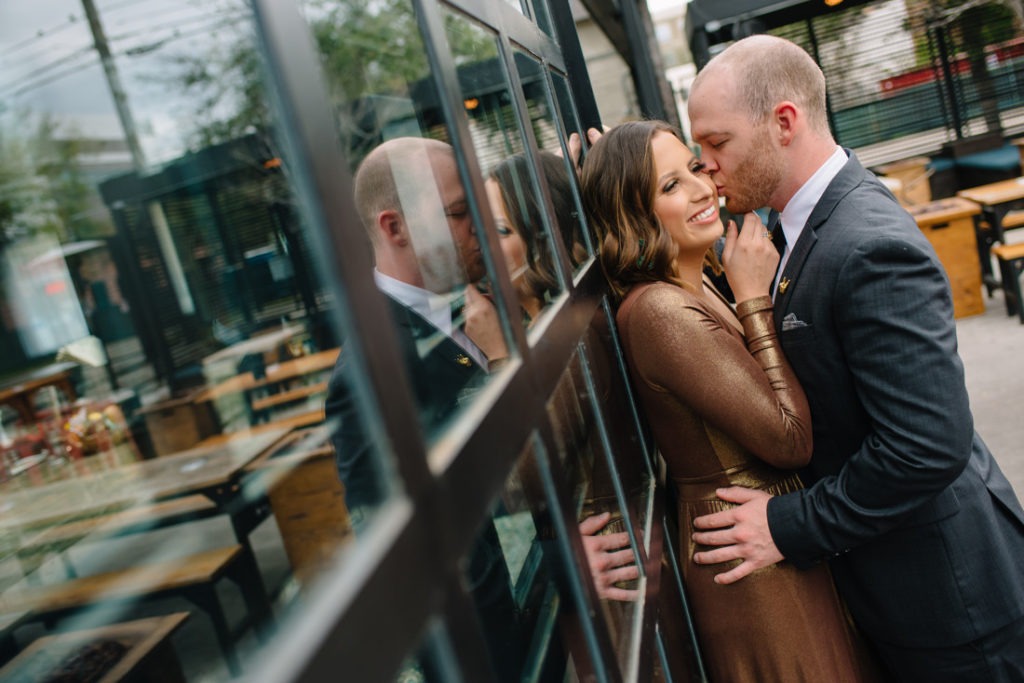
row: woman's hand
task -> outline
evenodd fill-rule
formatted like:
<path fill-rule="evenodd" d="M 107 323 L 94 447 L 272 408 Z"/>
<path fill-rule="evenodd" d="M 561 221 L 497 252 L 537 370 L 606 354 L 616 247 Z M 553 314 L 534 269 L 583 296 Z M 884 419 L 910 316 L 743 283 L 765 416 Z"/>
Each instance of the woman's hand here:
<path fill-rule="evenodd" d="M 730 221 L 726 230 L 726 240 L 722 256 L 722 261 L 729 284 L 737 303 L 761 296 L 769 295 L 780 257 L 767 230 L 755 212 L 744 215 L 742 231 L 738 229 L 734 221 Z"/>
<path fill-rule="evenodd" d="M 462 311 L 465 318 L 464 331 L 469 338 L 484 354 L 490 363 L 507 358 L 509 354 L 497 311 L 493 303 L 473 285 L 468 285 L 466 289 L 466 304 Z"/>
<path fill-rule="evenodd" d="M 610 513 L 605 512 L 587 517 L 578 524 L 585 552 L 598 595 L 602 599 L 617 601 L 633 601 L 639 597 L 639 590 L 620 588 L 616 584 L 637 579 L 639 574 L 627 532 L 601 534 L 600 532 L 612 519 Z"/>

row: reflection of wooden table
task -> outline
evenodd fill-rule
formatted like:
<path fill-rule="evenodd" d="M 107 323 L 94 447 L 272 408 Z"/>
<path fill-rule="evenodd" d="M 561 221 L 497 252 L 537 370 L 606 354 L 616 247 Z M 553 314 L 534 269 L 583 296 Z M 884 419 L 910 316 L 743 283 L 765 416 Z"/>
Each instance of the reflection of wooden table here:
<path fill-rule="evenodd" d="M 41 389 L 48 386 L 55 386 L 62 391 L 69 402 L 77 398 L 70 376 L 78 364 L 71 362 L 64 362 L 51 364 L 8 378 L 0 384 L 0 404 L 10 404 L 18 413 L 20 418 L 26 423 L 35 422 L 35 394 Z"/>
<path fill-rule="evenodd" d="M 195 448 L 177 454 L 125 465 L 90 474 L 77 473 L 72 465 L 65 465 L 67 472 L 65 479 L 28 487 L 8 488 L 7 484 L 0 486 L 0 532 L 37 528 L 113 512 L 152 501 L 194 493 L 203 493 L 226 510 L 239 490 L 238 480 L 246 465 L 285 436 L 288 430 L 281 429 L 205 447 Z"/>
<path fill-rule="evenodd" d="M 280 363 L 268 365 L 265 370 L 265 377 L 258 379 L 250 372 L 239 374 L 199 393 L 192 400 L 197 403 L 214 400 L 228 394 L 253 390 L 280 383 L 333 368 L 341 349 L 336 348 L 296 358 Z"/>
<path fill-rule="evenodd" d="M 984 313 L 985 306 L 981 291 L 982 277 L 977 259 L 978 251 L 973 217 L 981 213 L 980 207 L 973 202 L 959 198 L 950 198 L 931 202 L 909 209 L 919 227 L 933 246 L 946 271 L 950 283 L 953 300 L 955 318 Z"/>
<path fill-rule="evenodd" d="M 1001 285 L 994 275 L 991 264 L 990 249 L 994 243 L 1005 243 L 1004 230 L 1004 220 L 1009 212 L 1024 199 L 1024 176 L 966 189 L 958 192 L 958 196 L 978 203 L 982 208 L 980 217 L 987 224 L 988 229 L 976 218 L 975 222 L 977 230 L 978 250 L 983 276 L 989 295 Z"/>
<path fill-rule="evenodd" d="M 281 345 L 305 332 L 305 328 L 301 325 L 291 325 L 262 334 L 257 335 L 224 348 L 204 358 L 202 362 L 204 366 L 230 359 L 239 360 L 247 354 L 265 354 L 276 350 Z"/>
<path fill-rule="evenodd" d="M 120 683 L 124 681 L 160 681 L 164 683 L 176 683 L 185 680 L 179 661 L 169 638 L 189 616 L 185 611 L 174 614 L 45 636 L 38 639 L 0 670 L 0 680 L 40 680 L 61 673 L 53 669 L 82 647 L 112 641 L 126 650 L 101 678 L 95 679 L 100 683 Z M 77 670 L 69 673 L 82 676 L 85 671 Z"/>

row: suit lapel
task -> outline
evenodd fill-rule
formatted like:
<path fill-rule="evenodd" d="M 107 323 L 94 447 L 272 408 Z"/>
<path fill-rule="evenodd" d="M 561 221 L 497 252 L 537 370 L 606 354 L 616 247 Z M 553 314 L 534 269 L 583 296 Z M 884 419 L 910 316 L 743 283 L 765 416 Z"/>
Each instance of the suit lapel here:
<path fill-rule="evenodd" d="M 851 152 L 848 161 L 828 186 L 811 213 L 790 255 L 780 281 L 775 297 L 775 322 L 777 331 L 781 331 L 782 319 L 788 311 L 794 290 L 799 286 L 804 266 L 818 240 L 818 232 L 828 227 L 827 220 L 841 199 L 860 183 L 866 172 L 853 154 Z M 769 221 L 778 223 L 778 214 L 773 211 Z"/>
<path fill-rule="evenodd" d="M 462 347 L 427 320 L 407 306 L 388 296 L 391 303 L 395 321 L 398 326 L 406 329 L 415 346 L 416 354 L 423 359 L 430 358 L 432 362 L 442 362 L 461 369 L 476 371 L 482 369 Z"/>

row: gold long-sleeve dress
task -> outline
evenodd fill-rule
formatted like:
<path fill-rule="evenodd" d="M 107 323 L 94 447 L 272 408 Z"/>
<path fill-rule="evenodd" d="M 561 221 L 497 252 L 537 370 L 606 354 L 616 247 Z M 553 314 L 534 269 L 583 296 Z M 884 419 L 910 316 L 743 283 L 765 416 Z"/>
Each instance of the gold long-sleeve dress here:
<path fill-rule="evenodd" d="M 724 564 L 699 566 L 693 562 L 692 519 L 731 506 L 715 497 L 717 487 L 738 485 L 780 494 L 802 488 L 797 473 L 774 468 L 758 458 L 772 453 L 809 452 L 811 435 L 810 416 L 796 379 L 778 345 L 772 322 L 772 301 L 766 296 L 741 303 L 735 310 L 743 331 L 700 295 L 668 283 L 633 286 L 619 308 L 617 319 L 631 376 L 677 492 L 680 563 L 704 662 L 713 683 L 822 682 L 838 683 L 874 680 L 873 669 L 836 593 L 826 565 L 802 572 L 785 561 L 760 570 L 732 585 L 717 585 L 712 578 L 727 568 Z"/>

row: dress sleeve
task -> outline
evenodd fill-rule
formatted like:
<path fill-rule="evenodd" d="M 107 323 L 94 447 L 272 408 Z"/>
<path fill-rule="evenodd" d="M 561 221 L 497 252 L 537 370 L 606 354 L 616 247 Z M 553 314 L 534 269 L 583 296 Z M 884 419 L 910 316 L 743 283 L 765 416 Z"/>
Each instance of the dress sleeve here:
<path fill-rule="evenodd" d="M 772 321 L 772 302 L 767 296 L 740 303 L 737 312 L 745 331 L 746 345 L 731 329 L 726 329 L 698 297 L 676 286 L 666 284 L 649 287 L 639 295 L 628 318 L 631 359 L 639 378 L 655 390 L 668 393 L 759 458 L 777 467 L 801 467 L 809 461 L 812 448 L 812 435 L 807 401 L 778 344 Z"/>

